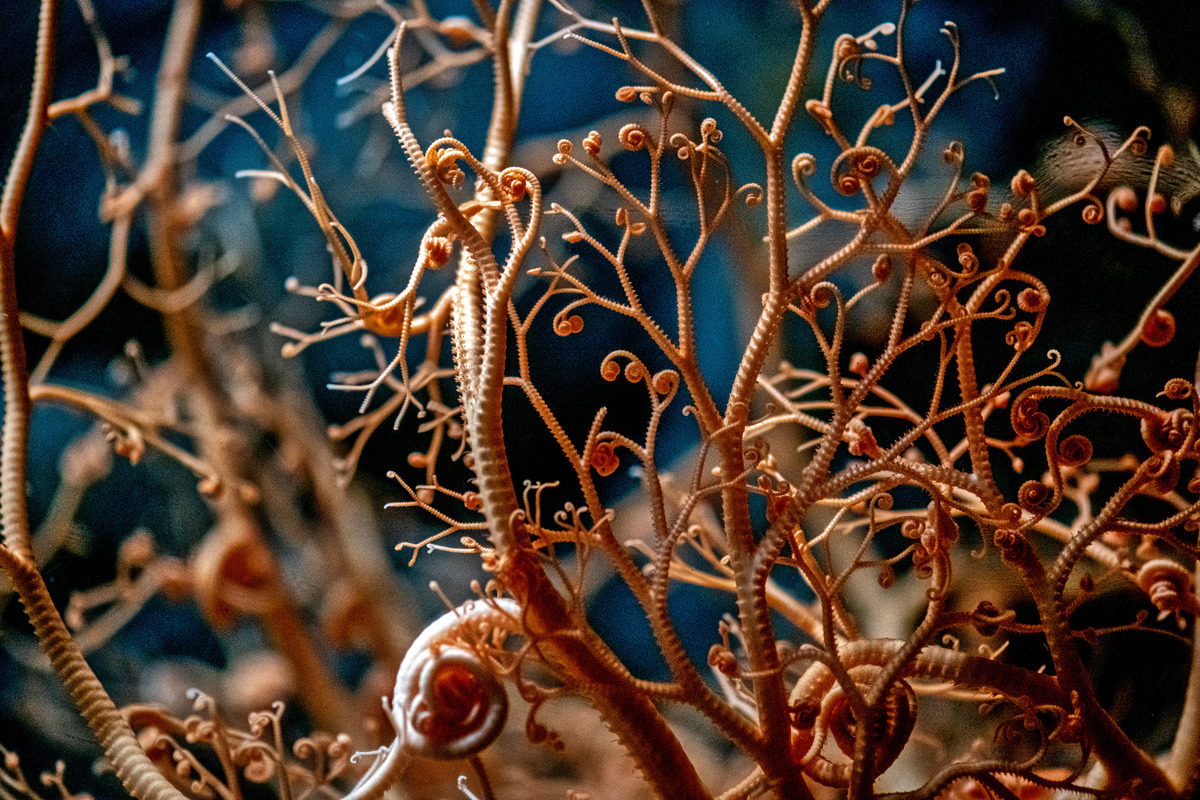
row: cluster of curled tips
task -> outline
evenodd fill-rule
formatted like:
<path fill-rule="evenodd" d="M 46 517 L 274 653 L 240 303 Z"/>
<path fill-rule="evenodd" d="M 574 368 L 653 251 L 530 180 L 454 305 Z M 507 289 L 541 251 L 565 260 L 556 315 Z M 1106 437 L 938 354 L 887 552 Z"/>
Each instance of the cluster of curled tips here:
<path fill-rule="evenodd" d="M 899 172 L 898 168 L 886 153 L 878 148 L 862 145 L 845 151 L 836 158 L 831 167 L 831 182 L 840 194 L 848 196 L 856 194 L 861 191 L 864 184 L 869 184 L 882 173 L 886 173 L 890 180 L 895 179 Z"/>
<path fill-rule="evenodd" d="M 378 754 L 379 758 L 346 800 L 375 800 L 400 778 L 410 756 L 446 760 L 465 759 L 485 749 L 500 734 L 507 717 L 507 695 L 485 651 L 502 646 L 504 639 L 520 630 L 520 607 L 510 599 L 491 598 L 469 602 L 452 610 L 430 624 L 412 644 L 399 669 L 389 712 L 397 733 L 396 741 Z"/>

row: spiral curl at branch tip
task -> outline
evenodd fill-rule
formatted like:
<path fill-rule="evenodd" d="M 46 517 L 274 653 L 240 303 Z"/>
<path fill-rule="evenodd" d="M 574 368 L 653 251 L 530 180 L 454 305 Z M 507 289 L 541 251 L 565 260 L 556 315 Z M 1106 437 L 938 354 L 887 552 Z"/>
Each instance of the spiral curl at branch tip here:
<path fill-rule="evenodd" d="M 427 626 L 410 647 L 399 668 L 390 705 L 385 698 L 384 707 L 396 730 L 396 738 L 348 796 L 349 800 L 377 800 L 401 777 L 411 756 L 444 760 L 457 760 L 477 754 L 492 743 L 505 726 L 509 701 L 493 665 L 486 661 L 481 651 L 520 631 L 521 607 L 507 598 L 489 598 L 470 601 L 450 611 Z"/>

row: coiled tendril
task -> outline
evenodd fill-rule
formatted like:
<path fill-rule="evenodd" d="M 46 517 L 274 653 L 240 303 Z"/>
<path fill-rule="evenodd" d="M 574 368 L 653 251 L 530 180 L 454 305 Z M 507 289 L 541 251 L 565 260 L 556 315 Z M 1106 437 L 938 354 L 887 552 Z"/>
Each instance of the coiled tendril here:
<path fill-rule="evenodd" d="M 447 613 L 429 625 L 413 643 L 399 667 L 391 705 L 384 705 L 398 733 L 392 744 L 378 753 L 377 761 L 345 800 L 377 800 L 401 777 L 411 755 L 446 760 L 465 758 L 486 748 L 501 732 L 507 717 L 507 696 L 492 667 L 480 650 L 501 645 L 502 639 L 520 630 L 520 606 L 510 599 L 490 598 L 485 601 L 471 601 Z"/>

